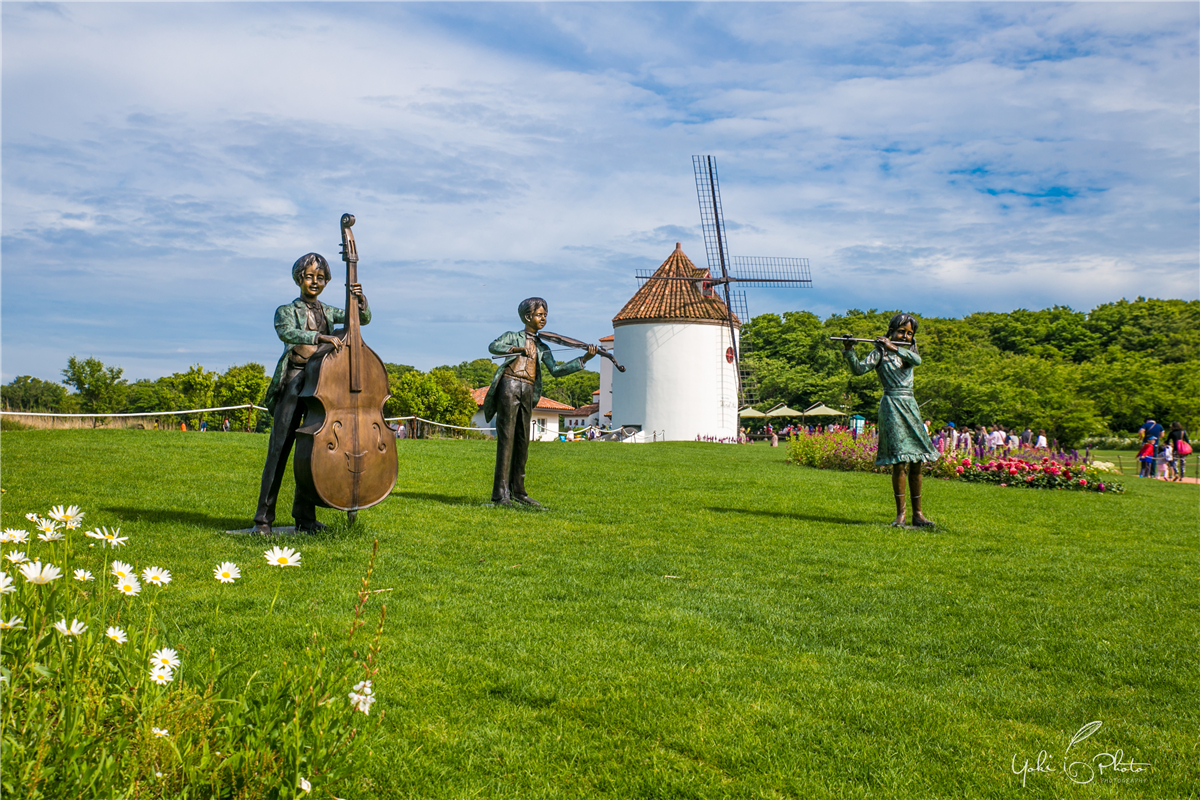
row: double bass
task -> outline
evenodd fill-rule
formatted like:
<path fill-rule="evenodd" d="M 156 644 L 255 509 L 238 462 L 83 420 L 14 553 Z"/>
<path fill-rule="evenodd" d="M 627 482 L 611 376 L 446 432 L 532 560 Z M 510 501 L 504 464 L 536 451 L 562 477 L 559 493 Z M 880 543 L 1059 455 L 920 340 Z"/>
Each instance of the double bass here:
<path fill-rule="evenodd" d="M 307 404 L 305 424 L 297 430 L 294 470 L 298 487 L 310 493 L 317 505 L 346 511 L 352 524 L 358 510 L 378 504 L 389 495 L 397 480 L 398 466 L 394 434 L 384 419 L 383 406 L 389 396 L 387 372 L 381 359 L 361 340 L 358 298 L 351 289 L 357 282 L 357 251 L 352 229 L 356 219 L 348 213 L 341 217 L 342 255 L 347 271 L 346 317 L 344 327 L 332 332 L 345 343 L 339 350 L 328 344 L 321 345 L 308 360 L 305 388 L 301 395 Z"/>

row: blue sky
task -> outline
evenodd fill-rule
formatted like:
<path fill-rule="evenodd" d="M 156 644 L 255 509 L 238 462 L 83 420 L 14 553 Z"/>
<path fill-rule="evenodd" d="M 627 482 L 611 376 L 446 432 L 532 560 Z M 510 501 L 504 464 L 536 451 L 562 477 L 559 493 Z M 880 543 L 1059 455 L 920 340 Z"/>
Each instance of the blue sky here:
<path fill-rule="evenodd" d="M 678 241 L 697 264 L 705 264 L 690 156 L 716 155 L 732 255 L 809 257 L 812 290 L 750 290 L 751 313 L 897 308 L 943 316 L 1067 304 L 1077 310 L 1135 295 L 1196 299 L 1200 288 L 1200 65 L 1196 3 L 432 4 L 33 4 L 3 3 L 0 380 L 26 374 L 57 381 L 69 355 L 94 356 L 136 378 L 257 361 L 271 368 L 282 349 L 271 326 L 273 309 L 297 296 L 289 265 L 311 249 L 336 260 L 341 212 L 355 213 L 361 279 L 376 315 L 363 337 L 386 360 L 426 368 L 484 356 L 488 341 L 518 324 L 514 308 L 527 295 L 547 297 L 552 331 L 598 339 L 636 287 L 635 270 L 660 265 Z M 336 284 L 323 299 L 343 304 Z"/>

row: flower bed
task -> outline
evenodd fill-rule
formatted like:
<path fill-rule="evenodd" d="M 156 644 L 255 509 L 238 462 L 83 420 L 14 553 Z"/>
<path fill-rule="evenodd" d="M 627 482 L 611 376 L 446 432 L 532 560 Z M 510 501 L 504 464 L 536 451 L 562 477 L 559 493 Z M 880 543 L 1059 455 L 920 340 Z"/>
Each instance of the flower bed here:
<path fill-rule="evenodd" d="M 938 461 L 925 464 L 925 474 L 946 479 L 996 484 L 1001 487 L 1016 487 L 1112 493 L 1124 493 L 1124 485 L 1114 479 L 1112 464 L 1045 456 L 1038 461 L 1014 457 L 983 460 L 964 454 L 949 452 L 941 456 Z M 875 436 L 859 435 L 856 440 L 848 432 L 838 431 L 819 434 L 800 433 L 789 438 L 787 462 L 810 467 L 851 471 L 890 472 L 890 467 L 877 467 L 874 462 L 878 446 Z"/>

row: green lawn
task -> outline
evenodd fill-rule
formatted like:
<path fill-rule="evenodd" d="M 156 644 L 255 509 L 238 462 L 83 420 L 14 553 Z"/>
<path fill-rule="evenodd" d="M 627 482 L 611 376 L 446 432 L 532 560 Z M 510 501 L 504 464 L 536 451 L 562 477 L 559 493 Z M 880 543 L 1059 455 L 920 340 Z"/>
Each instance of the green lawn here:
<path fill-rule="evenodd" d="M 391 499 L 318 537 L 286 539 L 304 554 L 300 569 L 267 572 L 264 539 L 222 533 L 250 526 L 266 439 L 255 435 L 88 430 L 5 432 L 2 438 L 3 527 L 28 527 L 22 515 L 64 502 L 84 506 L 87 525 L 119 525 L 131 544 L 119 554 L 137 567 L 164 565 L 176 575 L 159 603 L 166 638 L 197 671 L 208 649 L 268 671 L 317 636 L 343 639 L 359 578 L 375 537 L 382 545 L 372 587 L 390 588 L 376 710 L 386 714 L 368 766 L 369 796 L 557 798 L 1196 797 L 1200 783 L 1200 573 L 1197 538 L 1200 487 L 1126 478 L 1126 495 L 1039 491 L 930 480 L 925 483 L 925 505 L 937 531 L 895 530 L 888 478 L 788 467 L 782 446 L 535 444 L 531 449 L 528 490 L 551 509 L 542 513 L 488 507 L 495 445 L 476 441 L 400 441 L 400 478 Z M 1073 762 L 1110 752 L 1151 766 L 1141 773 L 1103 773 L 1137 783 L 1074 784 L 1060 772 L 1065 747 L 1079 727 L 1098 719 L 1103 727 L 1069 751 Z M 216 583 L 212 567 L 224 559 L 241 563 L 245 577 L 232 587 Z M 1054 773 L 1032 773 L 1041 749 Z M 1031 765 L 1024 789 L 1011 767 Z"/>

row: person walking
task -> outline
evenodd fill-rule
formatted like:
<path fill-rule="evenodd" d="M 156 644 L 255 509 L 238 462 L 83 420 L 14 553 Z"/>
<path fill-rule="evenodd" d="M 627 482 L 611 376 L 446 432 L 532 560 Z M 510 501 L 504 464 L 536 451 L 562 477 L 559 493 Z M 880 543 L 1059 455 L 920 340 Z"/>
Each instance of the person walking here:
<path fill-rule="evenodd" d="M 1180 483 L 1185 476 L 1186 458 L 1192 451 L 1187 430 L 1183 428 L 1179 421 L 1174 421 L 1166 437 L 1172 449 L 1174 470 L 1173 480 Z"/>

